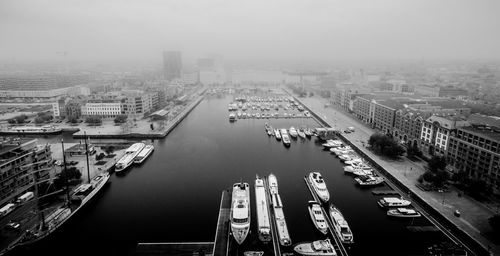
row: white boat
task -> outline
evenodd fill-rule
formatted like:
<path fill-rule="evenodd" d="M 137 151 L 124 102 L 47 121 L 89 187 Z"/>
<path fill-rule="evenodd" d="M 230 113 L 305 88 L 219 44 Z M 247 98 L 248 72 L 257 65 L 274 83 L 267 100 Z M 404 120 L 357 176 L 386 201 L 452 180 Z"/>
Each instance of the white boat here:
<path fill-rule="evenodd" d="M 281 129 L 280 131 L 281 133 L 282 141 L 285 146 L 290 146 L 291 142 L 291 141 L 286 129 Z"/>
<path fill-rule="evenodd" d="M 315 201 L 309 201 L 308 204 L 308 208 L 311 219 L 316 228 L 323 234 L 327 234 L 328 230 L 328 225 L 326 221 L 326 219 L 321 208 L 320 204 Z"/>
<path fill-rule="evenodd" d="M 243 119 L 246 119 L 247 117 L 247 113 L 243 113 L 242 116 Z"/>
<path fill-rule="evenodd" d="M 154 146 L 149 144 L 150 145 L 146 145 L 134 159 L 134 163 L 139 164 L 141 164 L 154 150 Z"/>
<path fill-rule="evenodd" d="M 9 129 L 0 131 L 0 134 L 23 134 L 40 135 L 57 134 L 62 132 L 62 129 L 58 127 L 49 125 L 44 125 L 46 126 L 16 126 Z"/>
<path fill-rule="evenodd" d="M 231 223 L 231 231 L 233 236 L 238 244 L 242 244 L 246 238 L 248 234 L 250 227 L 250 194 L 249 187 L 248 183 L 241 182 L 233 184 L 232 200 Z"/>
<path fill-rule="evenodd" d="M 266 195 L 264 183 L 263 179 L 262 179 L 257 176 L 255 182 L 255 191 L 256 203 L 257 219 L 259 239 L 263 242 L 269 242 L 271 239 L 271 232 L 269 208 Z"/>
<path fill-rule="evenodd" d="M 258 119 L 261 117 L 260 113 L 256 113 L 255 117 Z"/>
<path fill-rule="evenodd" d="M 324 180 L 319 172 L 310 172 L 308 176 L 309 181 L 312 187 L 320 199 L 321 201 L 325 202 L 325 203 L 329 201 L 330 194 L 326 186 L 326 184 Z"/>
<path fill-rule="evenodd" d="M 327 140 L 327 142 L 321 145 L 326 148 L 330 148 L 330 151 L 332 151 L 331 147 L 332 148 L 337 148 L 341 146 L 342 146 L 342 142 L 339 140 Z"/>
<path fill-rule="evenodd" d="M 236 121 L 236 115 L 234 113 L 230 113 L 229 115 L 229 119 L 231 122 Z"/>
<path fill-rule="evenodd" d="M 242 254 L 245 256 L 260 256 L 264 255 L 264 252 L 262 251 L 246 251 Z"/>
<path fill-rule="evenodd" d="M 372 169 L 371 166 L 367 165 L 365 162 L 361 161 L 362 162 L 355 162 L 350 164 L 350 166 L 356 169 L 367 169 L 371 170 Z"/>
<path fill-rule="evenodd" d="M 330 216 L 334 227 L 333 227 L 338 236 L 342 242 L 343 243 L 353 243 L 354 241 L 352 232 L 347 222 L 342 214 L 339 209 L 332 204 L 330 204 L 329 211 Z"/>
<path fill-rule="evenodd" d="M 411 205 L 411 201 L 403 199 L 404 198 L 390 197 L 384 197 L 378 201 L 379 206 L 384 207 L 405 207 Z"/>
<path fill-rule="evenodd" d="M 311 130 L 312 129 L 307 128 L 304 130 L 304 134 L 305 132 L 306 137 L 310 138 L 313 134 Z"/>
<path fill-rule="evenodd" d="M 278 193 L 278 185 L 276 176 L 272 174 L 268 175 L 268 184 L 271 196 L 271 203 L 274 214 L 274 219 L 276 226 L 278 234 L 279 241 L 282 246 L 287 246 L 291 245 L 291 241 L 288 230 L 285 218 L 283 211 L 283 207 L 281 199 Z"/>
<path fill-rule="evenodd" d="M 348 161 L 353 159 L 353 156 L 349 154 L 342 154 L 344 155 L 340 155 L 339 158 L 342 162 Z"/>
<path fill-rule="evenodd" d="M 289 132 L 290 136 L 296 138 L 298 135 L 297 130 L 292 126 L 291 128 L 290 126 Z"/>
<path fill-rule="evenodd" d="M 382 184 L 384 182 L 384 178 L 378 176 L 368 175 L 361 175 L 357 177 L 356 176 L 355 181 L 361 186 L 374 186 Z"/>
<path fill-rule="evenodd" d="M 405 208 L 397 208 L 395 209 L 391 209 L 387 211 L 387 215 L 392 217 L 411 218 L 420 217 L 421 215 L 419 212 L 413 209 Z"/>
<path fill-rule="evenodd" d="M 326 240 L 319 240 L 311 242 L 301 243 L 298 244 L 294 246 L 294 251 L 301 255 L 310 256 L 335 256 L 337 255 L 335 250 L 329 239 L 324 239 Z"/>
<path fill-rule="evenodd" d="M 279 130 L 277 129 L 274 130 L 274 131 L 276 139 L 279 140 L 281 140 L 281 135 Z"/>
<path fill-rule="evenodd" d="M 238 111 L 237 113 L 237 117 L 239 120 L 242 116 L 242 112 Z"/>
<path fill-rule="evenodd" d="M 329 150 L 333 153 L 338 154 L 338 152 L 350 150 L 351 150 L 353 149 L 349 146 L 344 146 L 346 147 L 340 147 L 332 148 Z"/>
<path fill-rule="evenodd" d="M 278 184 L 277 179 L 275 175 L 271 173 L 268 177 L 268 184 L 270 192 L 270 194 L 277 194 L 278 192 Z"/>
<path fill-rule="evenodd" d="M 124 155 L 119 159 L 115 165 L 115 171 L 118 172 L 122 171 L 129 167 L 134 161 L 135 157 L 140 153 L 145 146 L 145 144 L 143 143 L 134 143 L 126 150 Z"/>
<path fill-rule="evenodd" d="M 347 165 L 356 165 L 364 163 L 363 159 L 358 157 L 359 158 L 354 158 L 350 160 L 345 161 L 344 163 Z"/>
<path fill-rule="evenodd" d="M 300 137 L 305 139 L 306 137 L 306 136 L 305 132 L 301 129 L 300 128 L 297 132 L 299 136 Z"/>
<path fill-rule="evenodd" d="M 274 135 L 272 127 L 271 129 L 268 129 L 267 132 L 268 136 L 270 136 Z"/>
<path fill-rule="evenodd" d="M 355 169 L 352 173 L 356 176 L 360 176 L 373 175 L 373 171 L 370 169 Z"/>

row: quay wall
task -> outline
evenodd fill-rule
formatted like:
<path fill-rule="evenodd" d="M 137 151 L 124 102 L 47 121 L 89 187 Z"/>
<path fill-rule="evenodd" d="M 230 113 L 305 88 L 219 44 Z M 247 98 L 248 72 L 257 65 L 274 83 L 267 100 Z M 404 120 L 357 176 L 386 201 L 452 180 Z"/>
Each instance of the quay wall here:
<path fill-rule="evenodd" d="M 479 255 L 490 255 L 487 248 L 484 247 L 481 243 L 471 236 L 461 228 L 454 224 L 448 217 L 444 215 L 435 208 L 429 204 L 414 191 L 409 188 L 368 155 L 361 149 L 347 138 L 341 133 L 337 135 L 342 141 L 348 144 L 365 159 L 367 159 L 385 178 L 389 180 L 402 191 L 411 197 L 411 199 L 415 201 L 428 213 L 448 230 L 458 237 L 461 241 L 467 244 L 473 251 Z M 326 127 L 331 127 L 327 121 L 313 111 L 298 98 L 288 91 L 284 90 L 287 93 L 307 109 L 320 124 Z"/>

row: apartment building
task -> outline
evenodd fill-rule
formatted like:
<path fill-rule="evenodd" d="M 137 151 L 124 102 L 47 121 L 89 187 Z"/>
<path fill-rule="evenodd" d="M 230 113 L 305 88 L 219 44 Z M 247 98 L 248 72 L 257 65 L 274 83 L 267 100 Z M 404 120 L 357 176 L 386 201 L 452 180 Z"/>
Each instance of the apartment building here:
<path fill-rule="evenodd" d="M 466 118 L 462 116 L 441 116 L 433 115 L 424 121 L 422 128 L 420 139 L 421 139 L 421 146 L 422 152 L 425 156 L 430 157 L 434 155 L 439 155 L 444 156 L 448 148 L 450 139 L 456 132 L 457 128 L 466 126 L 470 125 Z"/>

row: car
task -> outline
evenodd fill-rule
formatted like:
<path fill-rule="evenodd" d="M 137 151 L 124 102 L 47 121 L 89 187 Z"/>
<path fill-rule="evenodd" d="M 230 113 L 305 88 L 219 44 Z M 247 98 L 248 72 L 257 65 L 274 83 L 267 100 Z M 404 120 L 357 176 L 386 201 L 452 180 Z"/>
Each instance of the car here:
<path fill-rule="evenodd" d="M 460 217 L 461 214 L 459 210 L 455 210 L 454 213 L 454 214 L 456 217 Z"/>
<path fill-rule="evenodd" d="M 62 162 L 60 161 L 55 161 L 55 163 L 54 164 L 58 166 L 62 166 Z"/>
<path fill-rule="evenodd" d="M 70 161 L 69 160 L 68 165 L 75 165 L 79 163 L 78 161 Z"/>
<path fill-rule="evenodd" d="M 6 227 L 7 229 L 16 230 L 20 228 L 20 223 L 12 221 L 10 221 L 10 222 L 6 224 Z"/>

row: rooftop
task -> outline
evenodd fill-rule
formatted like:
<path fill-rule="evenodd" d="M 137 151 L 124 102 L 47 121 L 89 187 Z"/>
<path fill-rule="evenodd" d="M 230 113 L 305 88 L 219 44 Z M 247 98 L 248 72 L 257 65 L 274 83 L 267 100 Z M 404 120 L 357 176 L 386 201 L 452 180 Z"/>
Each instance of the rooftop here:
<path fill-rule="evenodd" d="M 24 151 L 23 149 L 18 149 L 20 148 L 27 145 L 33 143 L 33 145 L 36 141 L 36 139 L 28 138 L 18 138 L 6 137 L 2 137 L 0 143 L 0 163 L 10 160 L 11 158 L 16 156 L 20 153 Z"/>
<path fill-rule="evenodd" d="M 499 128 L 494 129 L 488 128 L 482 128 L 471 126 L 467 127 L 462 127 L 458 129 L 483 137 L 485 137 L 491 140 L 496 141 L 500 141 L 500 130 L 497 129 Z"/>
<path fill-rule="evenodd" d="M 473 114 L 469 116 L 469 122 L 475 124 L 481 124 L 485 125 L 492 126 L 500 127 L 500 117 L 493 116 L 489 116 L 478 114 Z"/>

